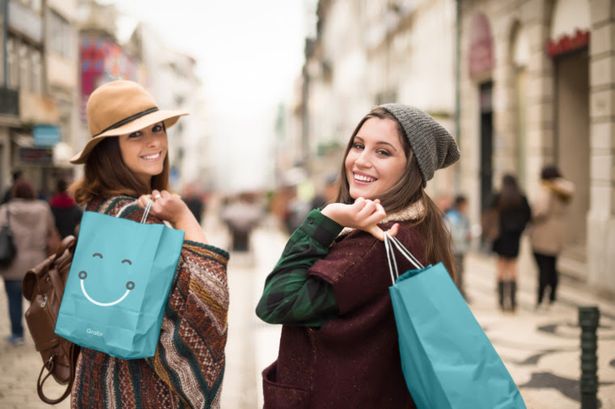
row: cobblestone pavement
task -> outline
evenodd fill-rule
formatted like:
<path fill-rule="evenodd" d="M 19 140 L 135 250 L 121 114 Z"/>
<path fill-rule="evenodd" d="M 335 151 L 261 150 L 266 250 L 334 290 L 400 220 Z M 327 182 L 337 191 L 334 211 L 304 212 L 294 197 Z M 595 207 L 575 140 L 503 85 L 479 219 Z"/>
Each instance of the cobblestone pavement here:
<path fill-rule="evenodd" d="M 580 330 L 577 325 L 577 305 L 598 305 L 601 310 L 601 326 L 599 330 L 599 398 L 603 409 L 615 408 L 615 301 L 601 298 L 581 285 L 564 279 L 560 288 L 560 300 L 548 311 L 537 312 L 533 310 L 535 284 L 535 268 L 527 256 L 520 258 L 519 296 L 520 306 L 516 314 L 500 312 L 496 307 L 493 270 L 494 260 L 480 255 L 468 256 L 466 281 L 472 309 L 520 388 L 529 409 L 576 409 L 580 408 L 578 379 L 580 374 L 579 348 Z M 267 274 L 278 258 L 285 243 L 285 236 L 270 226 L 266 229 L 259 229 L 253 236 L 253 252 L 249 254 L 233 254 L 228 272 L 231 291 L 231 307 L 229 317 L 229 339 L 227 349 L 227 365 L 222 400 L 222 409 L 249 409 L 262 407 L 260 370 L 276 358 L 280 327 L 261 323 L 253 312 Z M 37 398 L 35 384 L 41 362 L 28 334 L 24 346 L 12 347 L 2 341 L 9 331 L 6 297 L 3 287 L 0 291 L 0 409 L 19 409 L 49 408 Z M 228 239 L 219 226 L 215 225 L 211 237 L 214 244 L 225 246 Z M 63 389 L 55 385 L 49 389 L 49 395 L 59 395 Z M 55 408 L 69 408 L 67 400 Z"/>

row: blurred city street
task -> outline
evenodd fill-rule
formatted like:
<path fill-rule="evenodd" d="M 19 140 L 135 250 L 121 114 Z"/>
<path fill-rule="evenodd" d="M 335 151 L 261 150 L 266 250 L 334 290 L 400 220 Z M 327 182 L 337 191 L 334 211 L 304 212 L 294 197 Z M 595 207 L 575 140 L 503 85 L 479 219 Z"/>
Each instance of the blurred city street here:
<path fill-rule="evenodd" d="M 507 366 L 530 409 L 580 409 L 581 347 L 579 307 L 596 305 L 601 313 L 598 334 L 598 408 L 615 409 L 615 0 L 258 0 L 175 0 L 0 0 L 0 227 L 6 239 L 19 236 L 20 248 L 35 247 L 40 261 L 54 244 L 53 218 L 59 235 L 77 234 L 83 207 L 118 193 L 140 196 L 157 189 L 179 194 L 206 232 L 209 242 L 231 252 L 228 270 L 230 303 L 226 369 L 221 400 L 222 409 L 262 408 L 261 371 L 277 357 L 280 327 L 259 321 L 254 312 L 266 279 L 291 233 L 311 209 L 333 202 L 350 203 L 360 197 L 381 200 L 387 214 L 424 193 L 446 214 L 458 254 L 470 248 L 463 277 L 471 309 Z M 27 330 L 24 345 L 11 346 L 7 293 L 15 294 L 33 255 L 4 246 L 8 253 L 0 286 L 0 408 L 46 408 L 35 392 L 41 361 Z M 389 136 L 393 144 L 402 143 L 404 157 L 378 149 L 366 149 L 365 129 L 377 122 L 373 115 L 397 125 Z M 559 270 L 558 301 L 549 308 L 535 309 L 538 273 L 534 257 L 539 260 L 543 285 L 556 285 Z M 96 95 L 110 83 L 126 83 L 149 103 L 128 104 L 142 99 L 109 97 L 99 106 Z M 402 111 L 421 113 L 438 131 L 421 132 L 386 108 L 392 102 Z M 495 290 L 517 286 L 518 307 L 515 313 L 500 311 Z M 478 242 L 508 242 L 512 250 L 490 255 L 478 250 Z M 358 172 L 350 154 L 363 145 L 363 154 L 376 154 Z M 517 284 L 511 283 L 506 271 L 515 258 L 522 233 Z M 424 166 L 423 146 L 451 158 Z M 20 219 L 19 201 L 39 210 Z M 350 193 L 351 180 L 377 190 Z M 447 239 L 442 229 L 436 229 L 432 245 L 443 245 Z M 64 388 L 49 381 L 46 392 L 59 397 Z M 144 147 L 156 128 L 160 147 Z M 379 130 L 373 146 L 392 145 Z M 395 160 L 401 164 L 393 178 L 385 177 Z M 143 146 L 130 153 L 125 142 L 134 140 Z M 508 211 L 523 208 L 522 224 Z M 86 151 L 110 169 L 82 156 Z M 422 184 L 403 184 L 421 175 Z M 438 138 L 445 138 L 450 149 L 443 149 Z M 387 179 L 397 184 L 377 189 Z M 439 225 L 438 216 L 424 219 Z M 69 408 L 69 399 L 55 407 Z"/>
<path fill-rule="evenodd" d="M 533 308 L 535 296 L 535 269 L 528 257 L 521 258 L 520 307 L 516 314 L 500 312 L 496 307 L 493 270 L 494 259 L 474 253 L 467 259 L 467 284 L 472 310 L 500 354 L 518 385 L 529 409 L 579 409 L 580 345 L 580 330 L 577 324 L 577 305 L 598 305 L 601 312 L 598 353 L 600 386 L 598 395 L 604 409 L 615 408 L 615 302 L 604 299 L 569 279 L 563 279 L 560 301 L 548 311 L 535 312 Z M 263 323 L 254 315 L 254 309 L 260 295 L 264 281 L 270 269 L 276 262 L 286 241 L 286 236 L 276 228 L 273 220 L 269 220 L 252 234 L 252 253 L 233 253 L 228 271 L 231 299 L 227 353 L 227 364 L 222 399 L 222 409 L 250 409 L 262 407 L 260 371 L 276 358 L 280 327 Z M 40 358 L 28 336 L 26 346 L 12 347 L 3 343 L 0 349 L 0 407 L 7 409 L 30 409 L 47 407 L 36 395 L 35 383 L 40 367 Z M 211 242 L 225 247 L 229 236 L 217 220 L 210 220 L 207 225 Z M 5 337 L 9 331 L 6 309 L 6 297 L 3 289 L 0 293 L 0 336 Z M 49 395 L 62 392 L 60 387 L 49 388 Z M 69 408 L 68 400 L 56 407 Z"/>

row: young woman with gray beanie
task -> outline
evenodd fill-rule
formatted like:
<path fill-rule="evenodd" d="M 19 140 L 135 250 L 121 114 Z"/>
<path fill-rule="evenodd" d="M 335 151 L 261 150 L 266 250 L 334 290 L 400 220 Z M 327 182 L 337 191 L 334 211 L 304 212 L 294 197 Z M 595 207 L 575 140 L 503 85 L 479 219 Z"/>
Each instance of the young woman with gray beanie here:
<path fill-rule="evenodd" d="M 399 104 L 386 104 L 375 108 L 359 122 L 349 141 L 341 168 L 341 185 L 337 201 L 309 214 L 304 222 L 292 235 L 279 261 L 266 281 L 264 291 L 255 313 L 266 322 L 283 324 L 278 360 L 263 371 L 265 409 L 282 408 L 415 408 L 414 404 L 405 384 L 400 360 L 395 322 L 388 292 L 390 281 L 382 231 L 389 230 L 426 265 L 442 261 L 451 273 L 455 271 L 449 235 L 440 212 L 423 189 L 436 171 L 458 161 L 459 151 L 453 137 L 427 114 L 415 108 Z M 412 268 L 404 259 L 400 269 Z"/>

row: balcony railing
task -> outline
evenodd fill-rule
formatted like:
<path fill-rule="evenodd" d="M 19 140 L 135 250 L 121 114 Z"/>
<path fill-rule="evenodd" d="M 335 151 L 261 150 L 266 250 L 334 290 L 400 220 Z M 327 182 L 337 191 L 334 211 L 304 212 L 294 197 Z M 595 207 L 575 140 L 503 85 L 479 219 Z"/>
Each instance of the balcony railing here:
<path fill-rule="evenodd" d="M 19 115 L 19 94 L 17 90 L 15 90 L 1 86 L 0 87 L 0 115 L 8 115 L 18 117 Z"/>

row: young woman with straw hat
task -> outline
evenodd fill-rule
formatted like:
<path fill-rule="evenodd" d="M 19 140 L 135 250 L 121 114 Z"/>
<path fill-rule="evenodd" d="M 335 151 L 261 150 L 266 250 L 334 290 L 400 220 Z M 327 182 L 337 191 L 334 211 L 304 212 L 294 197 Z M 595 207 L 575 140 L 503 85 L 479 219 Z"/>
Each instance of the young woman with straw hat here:
<path fill-rule="evenodd" d="M 82 150 L 70 162 L 85 165 L 84 177 L 72 186 L 76 200 L 87 209 L 116 216 L 121 209 L 123 217 L 140 222 L 147 201 L 154 201 L 146 223 L 167 223 L 186 232 L 176 278 L 168 299 L 156 354 L 152 359 L 123 360 L 95 351 L 83 348 L 77 363 L 77 370 L 72 392 L 72 407 L 105 408 L 125 406 L 143 408 L 219 408 L 225 360 L 224 351 L 227 335 L 228 290 L 226 272 L 228 253 L 209 245 L 199 224 L 179 196 L 168 192 L 169 165 L 166 129 L 175 124 L 184 113 L 159 109 L 151 95 L 140 85 L 132 81 L 118 80 L 102 85 L 91 94 L 87 106 L 87 118 L 91 138 Z"/>

